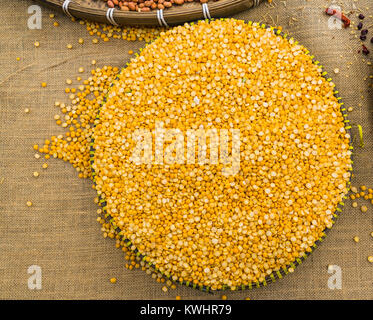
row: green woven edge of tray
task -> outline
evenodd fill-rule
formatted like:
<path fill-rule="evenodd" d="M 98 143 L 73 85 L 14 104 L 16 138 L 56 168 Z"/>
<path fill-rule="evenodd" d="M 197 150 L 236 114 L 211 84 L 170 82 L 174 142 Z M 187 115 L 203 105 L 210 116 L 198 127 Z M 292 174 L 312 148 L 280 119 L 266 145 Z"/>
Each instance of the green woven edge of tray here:
<path fill-rule="evenodd" d="M 323 242 L 327 234 L 332 228 L 325 228 L 322 233 L 322 235 L 313 245 L 310 252 L 306 252 L 302 257 L 298 258 L 287 266 L 265 277 L 263 281 L 252 282 L 247 285 L 235 286 L 235 289 L 225 285 L 222 289 L 212 290 L 209 286 L 199 285 L 189 282 L 174 280 L 172 278 L 172 274 L 161 272 L 150 262 L 146 261 L 146 256 L 140 253 L 137 248 L 129 250 L 134 252 L 139 259 L 147 263 L 150 267 L 164 276 L 171 281 L 206 292 L 216 292 L 224 290 L 232 290 L 234 291 L 264 287 L 271 283 L 273 283 L 282 278 L 291 271 L 288 269 L 294 269 L 305 261 L 308 256 Z M 353 166 L 353 154 L 352 137 L 350 121 L 348 119 L 347 111 L 338 92 L 334 87 L 334 95 L 339 102 L 341 112 L 344 118 L 344 125 L 347 132 L 350 136 L 349 142 L 351 154 L 351 163 Z M 106 201 L 101 198 L 99 195 L 99 204 L 102 208 L 104 214 L 124 242 L 128 248 L 132 246 L 132 242 L 121 234 L 121 229 L 115 225 L 114 220 L 106 211 Z M 94 162 L 94 156 L 95 150 L 93 146 L 94 144 L 94 138 L 92 137 L 90 148 L 90 162 L 92 173 L 92 180 L 96 186 L 95 178 L 96 174 L 92 166 Z M 285 39 L 289 39 L 287 34 L 276 28 L 262 24 L 256 23 L 258 27 L 272 30 L 276 35 L 281 36 Z M 310 56 L 314 64 L 319 66 L 322 70 L 322 75 L 328 82 L 332 81 L 323 67 L 307 49 L 306 54 Z M 342 211 L 344 204 L 342 200 L 338 205 L 332 219 L 333 226 Z M 350 173 L 351 171 L 350 180 L 346 183 L 348 192 L 347 194 L 343 196 L 343 199 L 347 199 L 350 190 L 352 173 L 353 169 L 351 165 Z M 126 68 L 122 68 L 114 80 L 110 87 L 112 87 L 115 80 L 118 80 L 120 73 Z M 103 100 L 101 105 L 106 102 L 107 97 L 109 93 L 107 93 Z M 99 112 L 97 113 L 96 120 L 100 120 Z M 255 24 L 255 22 L 249 21 L 249 25 Z M 297 40 L 294 44 L 298 44 Z M 225 18 L 220 20 L 226 20 Z"/>

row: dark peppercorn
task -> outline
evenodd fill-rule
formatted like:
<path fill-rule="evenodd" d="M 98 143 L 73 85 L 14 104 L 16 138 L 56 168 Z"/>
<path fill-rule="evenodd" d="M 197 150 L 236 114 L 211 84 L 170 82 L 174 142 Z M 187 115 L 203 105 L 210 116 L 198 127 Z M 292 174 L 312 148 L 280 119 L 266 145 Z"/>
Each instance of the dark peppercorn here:
<path fill-rule="evenodd" d="M 362 52 L 363 54 L 368 55 L 370 52 L 366 46 L 364 45 L 361 46 L 363 47 Z"/>
<path fill-rule="evenodd" d="M 373 45 L 373 36 L 370 41 Z"/>
<path fill-rule="evenodd" d="M 359 14 L 358 18 L 359 16 L 359 19 L 363 20 L 365 17 L 363 14 Z"/>
<path fill-rule="evenodd" d="M 365 35 L 361 35 L 360 38 L 360 40 L 365 41 L 367 38 L 367 36 Z"/>
<path fill-rule="evenodd" d="M 368 34 L 368 30 L 366 29 L 365 29 L 361 31 L 361 35 L 367 35 Z"/>
<path fill-rule="evenodd" d="M 361 30 L 363 26 L 363 23 L 361 22 L 360 21 L 357 27 L 359 31 L 360 30 Z"/>

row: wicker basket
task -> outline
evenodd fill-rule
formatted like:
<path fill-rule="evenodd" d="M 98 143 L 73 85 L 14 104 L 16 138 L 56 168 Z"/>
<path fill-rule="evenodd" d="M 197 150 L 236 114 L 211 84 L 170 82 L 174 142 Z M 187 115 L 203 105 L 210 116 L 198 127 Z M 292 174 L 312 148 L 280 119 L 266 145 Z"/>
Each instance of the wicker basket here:
<path fill-rule="evenodd" d="M 109 23 L 115 25 L 159 26 L 166 26 L 180 24 L 185 22 L 203 19 L 218 18 L 225 17 L 253 7 L 258 5 L 264 0 L 222 0 L 210 2 L 202 5 L 198 2 L 194 2 L 186 3 L 181 6 L 174 6 L 165 10 L 155 10 L 148 12 L 122 11 L 115 9 L 108 9 L 105 4 L 100 0 L 37 0 L 40 2 L 58 10 L 62 11 L 69 16 L 104 23 Z"/>

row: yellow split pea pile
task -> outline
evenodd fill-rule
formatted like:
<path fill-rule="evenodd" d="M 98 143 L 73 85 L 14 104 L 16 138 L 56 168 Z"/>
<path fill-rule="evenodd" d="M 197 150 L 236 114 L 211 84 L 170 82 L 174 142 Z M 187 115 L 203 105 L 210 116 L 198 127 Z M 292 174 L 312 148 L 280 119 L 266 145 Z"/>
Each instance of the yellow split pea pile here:
<path fill-rule="evenodd" d="M 88 79 L 84 80 L 78 77 L 77 82 L 80 84 L 75 88 L 66 87 L 65 92 L 69 95 L 70 103 L 67 104 L 56 101 L 55 106 L 59 108 L 63 115 L 57 114 L 54 117 L 56 124 L 69 129 L 64 135 L 53 136 L 49 139 L 45 140 L 43 146 L 33 145 L 34 150 L 45 154 L 46 160 L 51 157 L 58 158 L 71 163 L 77 169 L 80 178 L 91 178 L 91 169 L 89 161 L 89 151 L 92 138 L 92 134 L 93 126 L 99 107 L 108 91 L 110 85 L 119 71 L 117 67 L 105 66 L 102 68 L 97 68 L 91 71 L 91 75 Z M 67 78 L 66 83 L 71 84 L 72 80 Z M 35 157 L 40 157 L 36 153 Z"/>
<path fill-rule="evenodd" d="M 90 35 L 97 38 L 93 38 L 93 43 L 98 43 L 99 38 L 106 42 L 111 39 L 121 39 L 129 41 L 143 41 L 148 42 L 152 41 L 157 38 L 160 34 L 165 28 L 138 27 L 115 26 L 99 23 L 81 20 L 78 22 L 82 25 L 86 25 L 86 29 Z"/>
<path fill-rule="evenodd" d="M 94 164 L 96 188 L 98 193 L 107 204 L 106 209 L 123 235 L 159 270 L 177 280 L 207 286 L 214 290 L 227 286 L 233 288 L 256 281 L 263 281 L 266 276 L 286 266 L 309 251 L 324 229 L 332 226 L 333 214 L 346 192 L 351 168 L 349 141 L 338 101 L 333 94 L 334 84 L 321 77 L 321 68 L 313 63 L 305 48 L 255 24 L 246 24 L 242 21 L 227 19 L 182 26 L 171 29 L 145 48 L 119 75 L 100 110 L 100 116 L 94 131 Z M 131 157 L 138 140 L 134 134 L 138 128 L 153 132 L 157 122 L 163 122 L 165 129 L 175 129 L 187 136 L 188 129 L 238 129 L 240 139 L 240 168 L 236 174 L 227 176 L 222 173 L 223 163 L 211 164 L 188 163 L 136 164 Z M 165 141 L 165 148 L 175 141 Z"/>

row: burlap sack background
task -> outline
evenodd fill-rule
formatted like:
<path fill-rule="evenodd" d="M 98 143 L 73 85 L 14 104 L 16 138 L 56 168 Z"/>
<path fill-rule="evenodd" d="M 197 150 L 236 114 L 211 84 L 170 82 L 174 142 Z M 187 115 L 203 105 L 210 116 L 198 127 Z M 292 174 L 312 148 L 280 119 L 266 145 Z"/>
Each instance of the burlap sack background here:
<path fill-rule="evenodd" d="M 88 72 L 92 58 L 101 66 L 107 64 L 122 66 L 129 58 L 128 49 L 138 50 L 144 43 L 115 40 L 94 45 L 84 27 L 60 14 L 56 15 L 61 27 L 53 28 L 48 9 L 43 8 L 43 25 L 41 30 L 28 30 L 27 25 L 27 8 L 34 3 L 30 1 L 1 1 L 0 8 L 0 237 L 0 298 L 21 299 L 174 299 L 177 294 L 184 299 L 220 298 L 220 294 L 212 295 L 181 286 L 164 294 L 160 285 L 140 270 L 130 271 L 125 269 L 123 253 L 114 247 L 113 240 L 103 239 L 96 218 L 95 194 L 90 181 L 78 179 L 77 173 L 70 165 L 51 158 L 48 170 L 41 169 L 42 159 L 36 160 L 31 146 L 54 134 L 62 133 L 61 128 L 56 126 L 53 117 L 57 112 L 54 101 L 66 101 L 65 78 L 75 79 L 82 65 Z M 236 17 L 272 23 L 272 19 L 313 52 L 332 75 L 347 106 L 355 109 L 350 113 L 351 125 L 363 125 L 365 146 L 362 150 L 355 141 L 355 185 L 373 185 L 373 100 L 369 85 L 372 80 L 363 81 L 372 71 L 367 64 L 368 59 L 357 52 L 361 48 L 358 40 L 350 34 L 351 30 L 328 30 L 328 17 L 321 12 L 325 1 L 288 0 L 287 3 L 274 0 L 277 7 L 271 10 L 266 3 Z M 365 214 L 352 207 L 348 200 L 342 215 L 324 242 L 294 273 L 267 287 L 239 293 L 227 292 L 228 299 L 241 299 L 248 296 L 255 299 L 373 299 L 373 265 L 367 261 L 367 255 L 373 255 L 373 238 L 369 235 L 373 230 L 373 207 Z M 329 263 L 342 267 L 343 290 L 329 290 L 327 284 Z M 42 267 L 42 290 L 29 290 L 27 284 L 27 268 L 34 264 Z M 355 5 L 362 9 L 366 16 L 373 14 L 372 0 L 341 2 L 348 11 Z M 114 285 L 109 282 L 110 277 L 116 277 L 119 281 Z M 31 174 L 36 170 L 42 174 L 36 179 Z M 358 244 L 351 239 L 357 235 L 362 239 Z M 83 46 L 77 43 L 79 37 L 86 39 Z M 367 17 L 364 23 L 372 25 L 373 19 Z M 41 43 L 39 49 L 33 46 L 35 39 Z M 30 208 L 26 207 L 27 199 L 35 204 Z M 68 43 L 75 45 L 72 50 L 65 49 Z M 40 88 L 41 81 L 47 82 L 47 88 Z M 339 67 L 340 73 L 336 75 L 331 71 Z M 26 107 L 31 109 L 30 115 L 23 112 Z"/>

